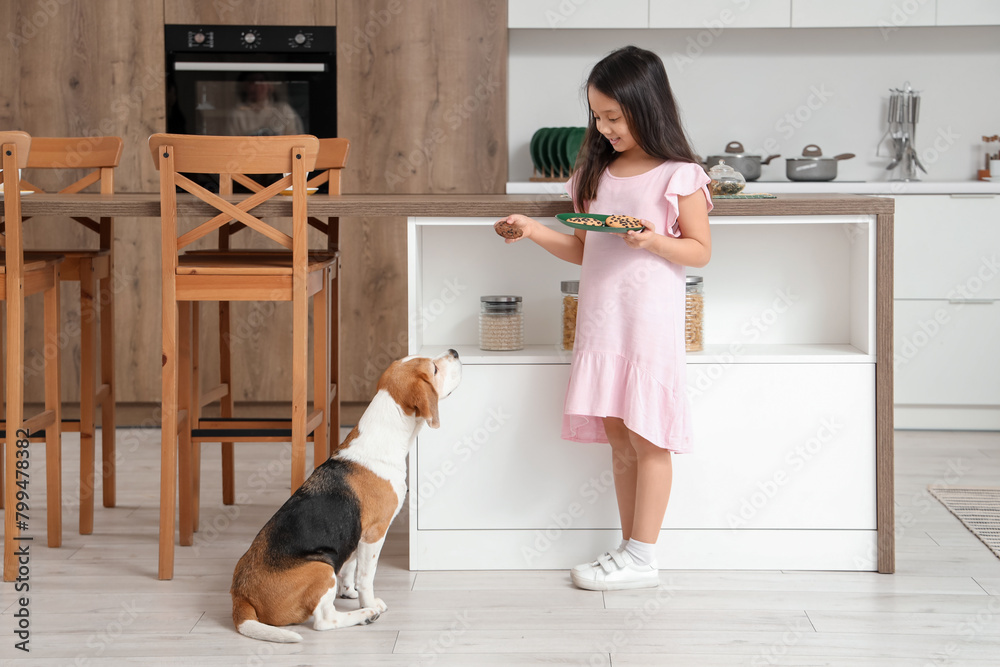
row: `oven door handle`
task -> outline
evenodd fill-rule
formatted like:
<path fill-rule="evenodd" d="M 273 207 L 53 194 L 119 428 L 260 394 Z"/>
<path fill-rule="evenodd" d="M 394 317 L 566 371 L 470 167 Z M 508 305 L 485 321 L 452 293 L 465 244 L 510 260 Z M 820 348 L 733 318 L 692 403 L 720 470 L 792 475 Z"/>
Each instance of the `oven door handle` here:
<path fill-rule="evenodd" d="M 221 71 L 234 72 L 325 72 L 327 68 L 326 63 L 253 63 L 223 62 L 182 61 L 174 63 L 174 71 L 217 72 Z"/>

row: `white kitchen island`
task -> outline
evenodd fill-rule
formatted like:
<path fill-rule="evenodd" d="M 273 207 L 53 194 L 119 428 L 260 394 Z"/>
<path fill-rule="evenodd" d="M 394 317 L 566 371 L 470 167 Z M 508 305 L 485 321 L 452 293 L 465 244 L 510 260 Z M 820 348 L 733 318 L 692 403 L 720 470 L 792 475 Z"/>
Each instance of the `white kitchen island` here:
<path fill-rule="evenodd" d="M 857 196 L 790 195 L 771 200 L 718 200 L 712 215 L 713 259 L 706 268 L 688 270 L 705 278 L 705 352 L 688 354 L 689 393 L 695 418 L 695 453 L 674 456 L 674 485 L 657 550 L 662 568 L 849 570 L 893 571 L 892 514 L 892 200 Z M 507 245 L 491 229 L 498 216 L 522 211 L 542 218 L 569 208 L 568 201 L 542 196 L 531 204 L 448 217 L 409 218 L 409 353 L 433 354 L 450 347 L 458 349 L 464 364 L 463 384 L 441 406 L 441 429 L 422 431 L 410 457 L 410 564 L 412 569 L 545 569 L 570 567 L 617 543 L 620 535 L 607 445 L 573 443 L 559 439 L 562 406 L 572 354 L 561 349 L 561 281 L 577 279 L 580 268 L 555 259 L 530 242 Z M 484 352 L 478 349 L 479 296 L 514 293 L 523 297 L 526 349 L 514 352 Z"/>

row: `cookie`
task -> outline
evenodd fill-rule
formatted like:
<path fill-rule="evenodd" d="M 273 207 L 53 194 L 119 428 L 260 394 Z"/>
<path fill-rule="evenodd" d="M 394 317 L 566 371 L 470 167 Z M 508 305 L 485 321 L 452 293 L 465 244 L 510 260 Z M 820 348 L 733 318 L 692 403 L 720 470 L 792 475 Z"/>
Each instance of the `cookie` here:
<path fill-rule="evenodd" d="M 523 234 L 522 230 L 512 224 L 505 222 L 501 222 L 496 227 L 497 233 L 501 236 L 508 239 L 515 239 L 520 238 Z"/>
<path fill-rule="evenodd" d="M 588 217 L 574 217 L 566 219 L 569 223 L 580 224 L 590 226 L 605 226 L 599 219 Z"/>
<path fill-rule="evenodd" d="M 620 228 L 633 229 L 642 229 L 643 225 L 639 219 L 630 216 L 622 215 L 611 215 L 606 219 L 605 223 L 607 226 Z"/>

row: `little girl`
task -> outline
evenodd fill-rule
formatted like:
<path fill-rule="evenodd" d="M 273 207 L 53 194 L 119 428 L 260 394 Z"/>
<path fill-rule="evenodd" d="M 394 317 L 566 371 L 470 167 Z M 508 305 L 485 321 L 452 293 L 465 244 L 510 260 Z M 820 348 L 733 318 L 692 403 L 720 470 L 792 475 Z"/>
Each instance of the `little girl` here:
<path fill-rule="evenodd" d="M 591 117 L 575 172 L 567 185 L 577 212 L 626 215 L 642 219 L 643 229 L 624 233 L 590 232 L 560 233 L 520 214 L 497 222 L 515 226 L 522 236 L 507 243 L 530 239 L 560 259 L 582 265 L 573 361 L 563 416 L 562 437 L 575 442 L 610 442 L 616 494 L 624 539 L 618 547 L 572 569 L 571 578 L 578 587 L 593 590 L 657 587 L 659 582 L 655 548 L 672 486 L 671 452 L 691 452 L 691 432 L 685 380 L 685 266 L 704 267 L 711 255 L 708 213 L 712 205 L 706 185 L 710 182 L 687 141 L 662 62 L 656 54 L 630 45 L 612 53 L 595 65 L 586 82 Z"/>

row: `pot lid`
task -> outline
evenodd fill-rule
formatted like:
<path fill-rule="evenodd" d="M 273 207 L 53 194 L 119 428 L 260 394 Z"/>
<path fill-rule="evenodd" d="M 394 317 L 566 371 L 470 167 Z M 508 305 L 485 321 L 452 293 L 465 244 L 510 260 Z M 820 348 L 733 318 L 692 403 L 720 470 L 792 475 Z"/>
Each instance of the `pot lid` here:
<path fill-rule="evenodd" d="M 735 141 L 730 141 L 724 149 L 725 153 L 733 157 L 758 157 L 755 155 L 751 155 L 746 152 L 741 142 Z"/>

